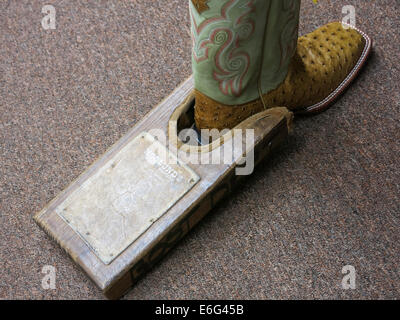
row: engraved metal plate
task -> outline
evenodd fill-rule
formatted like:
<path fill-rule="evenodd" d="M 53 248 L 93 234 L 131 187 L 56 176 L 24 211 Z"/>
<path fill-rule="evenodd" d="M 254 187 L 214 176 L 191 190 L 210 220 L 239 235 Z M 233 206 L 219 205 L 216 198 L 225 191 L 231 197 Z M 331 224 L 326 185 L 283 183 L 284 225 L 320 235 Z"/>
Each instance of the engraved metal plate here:
<path fill-rule="evenodd" d="M 199 181 L 199 176 L 191 169 L 180 161 L 163 145 L 148 133 L 142 133 L 119 152 L 103 167 L 65 200 L 56 210 L 57 214 L 67 222 L 93 250 L 103 263 L 109 264 L 141 235 Z"/>

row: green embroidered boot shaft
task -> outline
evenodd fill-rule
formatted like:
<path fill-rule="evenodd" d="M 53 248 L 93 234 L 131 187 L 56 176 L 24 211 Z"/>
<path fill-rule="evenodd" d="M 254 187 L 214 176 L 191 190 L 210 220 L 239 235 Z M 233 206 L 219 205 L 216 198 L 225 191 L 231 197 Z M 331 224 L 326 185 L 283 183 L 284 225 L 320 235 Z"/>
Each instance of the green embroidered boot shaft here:
<path fill-rule="evenodd" d="M 288 71 L 289 64 L 295 52 L 297 43 L 300 0 L 189 0 L 190 9 L 193 49 L 192 59 L 195 88 L 212 99 L 227 105 L 242 104 L 260 97 L 259 86 L 264 93 L 274 89 L 285 79 Z"/>

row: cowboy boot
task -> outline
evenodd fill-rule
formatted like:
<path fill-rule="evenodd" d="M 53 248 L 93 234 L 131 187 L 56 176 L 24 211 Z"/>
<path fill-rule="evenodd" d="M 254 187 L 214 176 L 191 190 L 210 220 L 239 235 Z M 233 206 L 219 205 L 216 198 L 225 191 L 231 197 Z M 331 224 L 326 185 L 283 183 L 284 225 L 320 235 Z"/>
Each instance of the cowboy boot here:
<path fill-rule="evenodd" d="M 199 129 L 216 129 L 232 128 L 250 116 L 265 109 L 277 106 L 284 106 L 293 112 L 313 113 L 327 108 L 353 79 L 365 61 L 371 46 L 371 41 L 365 34 L 358 30 L 337 22 L 328 24 L 298 39 L 300 0 L 189 0 L 193 46 L 192 60 L 195 89 L 195 116 L 196 124 Z"/>

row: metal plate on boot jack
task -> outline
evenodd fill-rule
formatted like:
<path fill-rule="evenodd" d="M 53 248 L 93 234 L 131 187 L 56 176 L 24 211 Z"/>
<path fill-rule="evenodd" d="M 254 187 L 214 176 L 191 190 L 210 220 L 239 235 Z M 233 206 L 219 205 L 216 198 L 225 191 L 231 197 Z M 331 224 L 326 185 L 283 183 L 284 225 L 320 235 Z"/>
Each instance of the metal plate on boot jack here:
<path fill-rule="evenodd" d="M 142 133 L 119 152 L 103 167 L 65 200 L 56 210 L 57 214 L 66 221 L 69 225 L 91 248 L 103 263 L 109 264 L 140 236 L 159 218 L 193 187 L 201 179 L 194 171 L 180 161 L 163 145 L 148 133 Z"/>

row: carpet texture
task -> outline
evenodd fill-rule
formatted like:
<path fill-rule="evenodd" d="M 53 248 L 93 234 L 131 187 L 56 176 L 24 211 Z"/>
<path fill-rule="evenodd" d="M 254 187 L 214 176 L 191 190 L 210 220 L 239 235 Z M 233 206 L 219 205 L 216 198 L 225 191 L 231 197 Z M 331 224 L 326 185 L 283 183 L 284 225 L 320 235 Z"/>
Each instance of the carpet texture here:
<path fill-rule="evenodd" d="M 400 160 L 400 118 L 399 57 L 400 3 L 396 0 L 366 1 L 321 1 L 317 6 L 310 0 L 303 0 L 300 33 L 304 34 L 330 21 L 342 19 L 342 6 L 350 4 L 356 7 L 357 25 L 374 39 L 374 52 L 362 73 L 341 99 L 329 110 L 317 116 L 296 119 L 294 132 L 289 141 L 237 189 L 232 196 L 215 209 L 171 252 L 126 295 L 125 299 L 177 298 L 258 299 L 347 299 L 400 298 Z M 32 215 L 40 210 L 191 73 L 189 19 L 186 0 L 154 1 L 143 0 L 75 1 L 51 1 L 56 10 L 56 30 L 43 30 L 41 8 L 49 1 L 7 0 L 0 3 L 0 299 L 102 299 L 101 292 L 58 246 L 33 222 Z M 353 265 L 357 272 L 356 290 L 342 290 L 342 269 L 344 265 Z M 56 267 L 56 290 L 43 290 L 41 284 L 45 264 Z"/>

